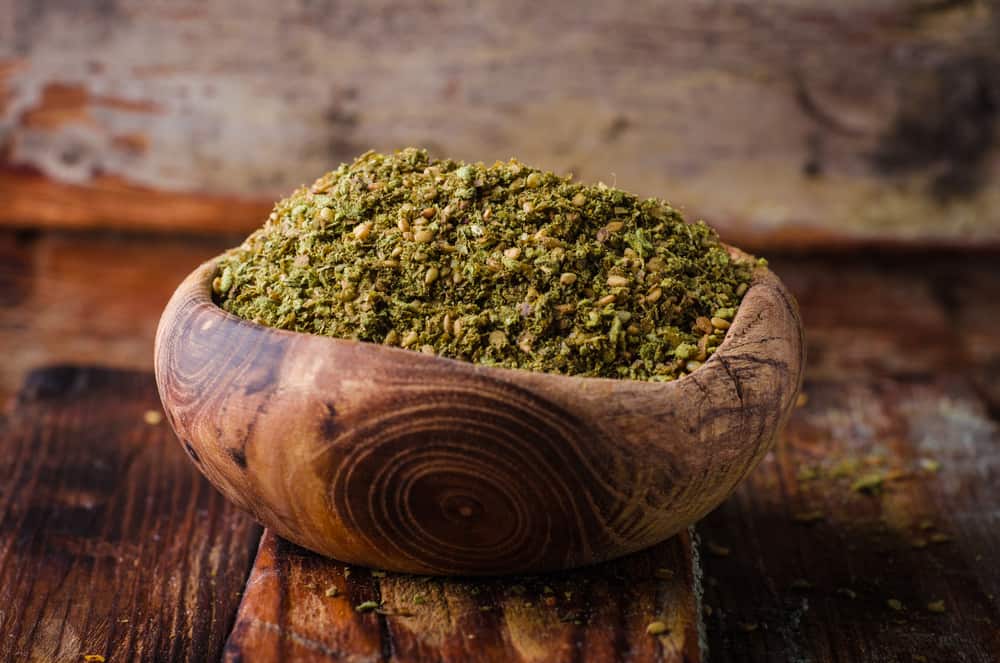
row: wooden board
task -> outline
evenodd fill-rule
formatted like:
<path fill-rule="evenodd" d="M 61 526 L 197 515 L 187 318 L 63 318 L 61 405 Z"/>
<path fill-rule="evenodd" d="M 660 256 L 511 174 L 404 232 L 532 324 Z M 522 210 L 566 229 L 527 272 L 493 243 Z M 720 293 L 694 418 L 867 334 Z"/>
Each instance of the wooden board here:
<path fill-rule="evenodd" d="M 585 570 L 540 576 L 487 579 L 445 579 L 374 572 L 329 561 L 266 532 L 226 651 L 226 661 L 309 661 L 319 663 L 347 660 L 420 661 L 703 661 L 705 652 L 700 636 L 699 573 L 690 535 L 685 533 L 647 551 Z M 669 630 L 659 636 L 645 632 L 653 621 L 662 621 Z M 361 612 L 356 608 L 369 600 L 378 604 L 378 609 Z"/>
<path fill-rule="evenodd" d="M 87 235 L 76 233 L 18 233 L 0 232 L 0 347 L 5 351 L 0 364 L 0 412 L 8 405 L 30 369 L 55 363 L 100 364 L 122 368 L 152 371 L 152 347 L 157 321 L 173 289 L 191 269 L 239 240 L 235 238 L 194 239 L 188 238 L 148 238 L 107 234 Z"/>
<path fill-rule="evenodd" d="M 196 473 L 164 422 L 153 426 L 144 420 L 145 411 L 159 408 L 151 374 L 66 367 L 36 371 L 28 379 L 13 414 L 0 421 L 0 661 L 81 661 L 85 655 L 103 656 L 109 661 L 211 661 L 219 658 L 237 607 L 261 529 L 224 500 Z"/>
<path fill-rule="evenodd" d="M 1000 244 L 1000 145 L 998 139 L 1000 15 L 994 2 L 888 0 L 839 2 L 637 2 L 579 7 L 571 3 L 494 0 L 469 7 L 384 0 L 364 4 L 254 2 L 234 12 L 231 2 L 40 3 L 33 0 L 4 0 L 0 13 L 0 222 L 19 225 L 144 227 L 244 231 L 259 224 L 270 200 L 364 150 L 423 145 L 440 155 L 487 161 L 517 156 L 533 164 L 667 198 L 718 225 L 729 240 L 748 247 L 878 241 Z"/>
<path fill-rule="evenodd" d="M 1000 584 L 998 428 L 1000 405 L 1000 278 L 996 254 L 870 253 L 767 256 L 799 300 L 808 340 L 807 403 L 795 412 L 784 440 L 734 497 L 699 525 L 708 614 L 705 619 L 711 661 L 919 661 L 996 661 L 1000 656 L 995 635 L 1000 618 Z M 0 233 L 0 349 L 14 348 L 0 360 L 0 376 L 12 386 L 29 368 L 56 361 L 105 361 L 148 368 L 159 297 L 165 298 L 187 268 L 227 245 L 224 240 L 160 239 L 106 235 Z M 79 466 L 82 442 L 101 444 L 121 420 L 104 423 L 91 399 L 72 406 L 77 415 L 57 415 L 30 399 L 13 407 L 0 435 L 0 520 L 11 503 L 5 488 L 12 467 L 36 468 L 38 449 L 48 449 L 46 473 L 58 495 L 70 494 L 65 479 Z M 362 568 L 352 571 L 351 600 L 337 603 L 318 582 L 325 564 L 296 548 L 273 545 L 272 568 L 307 579 L 281 602 L 262 603 L 270 619 L 286 612 L 285 622 L 322 609 L 352 625 L 343 637 L 381 658 L 383 619 L 353 612 L 353 602 L 378 597 L 387 578 L 373 579 Z M 89 429 L 55 447 L 52 436 L 12 437 L 12 420 L 20 431 L 42 417 L 50 423 L 89 422 Z M 849 489 L 863 472 L 913 470 L 913 477 L 885 481 L 881 496 L 868 496 Z M 251 630 L 233 633 L 230 658 L 253 642 L 277 642 L 260 623 Z M 133 425 L 142 417 L 142 407 L 133 406 L 134 381 L 114 389 Z M 854 476 L 830 477 L 832 470 L 853 457 L 859 460 Z M 548 578 L 521 583 L 542 598 Z M 384 617 L 384 625 L 401 635 L 405 619 Z M 282 585 L 274 572 L 261 584 L 271 592 Z M 62 616 L 66 604 L 50 600 L 45 610 Z M 921 468 L 921 459 L 941 462 L 936 474 Z M 945 613 L 929 612 L 927 603 L 944 600 Z M 815 480 L 797 480 L 804 467 L 819 473 Z M 148 515 L 170 519 L 170 506 Z M 951 542 L 931 542 L 935 533 L 951 537 Z M 97 479 L 113 487 L 115 479 L 99 473 Z M 898 612 L 887 604 L 891 597 L 902 602 Z M 4 620 L 11 601 L 0 602 Z M 139 430 L 158 439 L 161 431 Z M 633 646 L 622 637 L 615 647 Z M 8 454 L 13 439 L 19 455 Z M 11 647 L 0 644 L 0 659 Z M 9 632 L 0 625 L 0 643 Z"/>
<path fill-rule="evenodd" d="M 802 307 L 811 353 L 804 390 L 808 400 L 793 416 L 775 450 L 725 504 L 697 526 L 704 540 L 729 549 L 727 555 L 705 557 L 707 628 L 714 661 L 962 661 L 987 663 L 1000 659 L 1000 377 L 1000 278 L 993 258 L 916 256 L 868 256 L 858 260 L 818 256 L 798 261 L 784 272 Z M 870 493 L 860 489 L 865 480 L 872 484 Z"/>
<path fill-rule="evenodd" d="M 1000 431 L 974 390 L 959 377 L 930 377 L 907 380 L 862 377 L 849 380 L 807 381 L 808 404 L 799 412 L 775 452 L 725 504 L 697 527 L 705 540 L 728 549 L 726 556 L 709 556 L 705 563 L 707 622 L 714 661 L 943 661 L 990 663 L 1000 658 L 1000 468 Z"/>

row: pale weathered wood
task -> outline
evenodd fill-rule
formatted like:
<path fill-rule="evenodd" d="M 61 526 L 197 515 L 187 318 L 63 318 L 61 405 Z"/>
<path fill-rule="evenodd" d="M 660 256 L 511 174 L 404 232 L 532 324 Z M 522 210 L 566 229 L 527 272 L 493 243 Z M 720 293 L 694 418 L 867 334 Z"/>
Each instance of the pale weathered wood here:
<path fill-rule="evenodd" d="M 152 374 L 61 366 L 38 371 L 29 376 L 13 414 L 0 420 L 0 661 L 80 662 L 86 654 L 103 656 L 109 661 L 217 661 L 232 623 L 261 530 L 251 519 L 223 499 L 190 465 L 166 425 L 146 422 L 146 411 L 159 411 Z"/>
<path fill-rule="evenodd" d="M 612 562 L 572 572 L 539 576 L 486 579 L 461 579 L 374 573 L 315 555 L 266 532 L 226 650 L 227 662 L 306 661 L 320 663 L 348 660 L 379 660 L 397 662 L 533 662 L 612 661 L 694 663 L 704 660 L 705 650 L 699 635 L 699 577 L 687 531 L 646 551 Z M 661 620 L 670 630 L 655 636 L 645 633 L 649 623 Z M 354 608 L 366 601 L 375 601 L 380 607 L 375 611 L 359 612 Z"/>
<path fill-rule="evenodd" d="M 399 571 L 438 574 L 488 574 L 565 569 L 610 559 L 656 544 L 694 522 L 723 500 L 765 454 L 794 404 L 804 365 L 802 330 L 794 300 L 769 269 L 758 267 L 724 341 L 705 364 L 690 375 L 670 383 L 574 377 L 488 367 L 375 344 L 276 330 L 228 315 L 212 301 L 210 285 L 218 270 L 213 260 L 195 270 L 171 298 L 158 329 L 155 361 L 158 384 L 169 420 L 198 467 L 227 496 L 283 536 L 309 549 L 353 563 Z"/>
<path fill-rule="evenodd" d="M 264 220 L 253 208 L 216 198 L 235 195 L 261 204 L 369 148 L 389 150 L 411 144 L 427 146 L 439 155 L 487 161 L 517 156 L 531 163 L 669 199 L 719 226 L 728 240 L 746 247 L 880 240 L 960 243 L 1000 242 L 1000 149 L 997 138 L 1000 13 L 992 0 L 934 2 L 921 0 L 756 2 L 750 0 L 606 3 L 589 4 L 493 0 L 468 6 L 383 0 L 363 3 L 173 2 L 56 3 L 10 0 L 0 6 L 0 142 L 4 165 L 43 173 L 60 184 L 48 188 L 18 170 L 0 170 L 0 223 L 247 229 Z M 179 212 L 172 221 L 161 205 L 145 210 L 137 191 L 144 187 L 177 194 L 152 199 L 173 202 Z M 96 201 L 100 216 L 80 208 L 78 200 Z M 205 203 L 188 194 L 211 194 Z"/>

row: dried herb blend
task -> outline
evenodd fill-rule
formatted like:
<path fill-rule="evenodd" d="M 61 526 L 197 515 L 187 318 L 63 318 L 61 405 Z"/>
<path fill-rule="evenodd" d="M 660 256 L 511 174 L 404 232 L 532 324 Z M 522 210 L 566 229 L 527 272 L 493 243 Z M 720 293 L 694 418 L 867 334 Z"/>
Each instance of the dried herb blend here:
<path fill-rule="evenodd" d="M 749 282 L 753 260 L 734 260 L 705 223 L 686 223 L 679 212 L 659 199 L 644 199 L 606 185 L 589 186 L 512 161 L 488 166 L 428 158 L 426 151 L 410 148 L 389 156 L 370 151 L 277 203 L 266 224 L 224 257 L 213 287 L 220 306 L 234 314 L 273 327 L 391 345 L 484 364 L 576 375 L 668 381 L 697 368 L 719 345 Z"/>

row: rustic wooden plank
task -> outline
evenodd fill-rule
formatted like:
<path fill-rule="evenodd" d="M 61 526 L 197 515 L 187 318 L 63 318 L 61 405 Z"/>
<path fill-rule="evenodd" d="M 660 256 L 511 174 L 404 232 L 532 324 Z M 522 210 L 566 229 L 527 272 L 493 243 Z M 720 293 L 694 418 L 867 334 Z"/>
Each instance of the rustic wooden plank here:
<path fill-rule="evenodd" d="M 0 233 L 0 347 L 7 351 L 0 362 L 0 405 L 9 402 L 30 369 L 50 364 L 65 362 L 108 365 L 152 371 L 152 347 L 157 321 L 173 289 L 193 267 L 238 241 L 234 238 L 201 239 L 178 237 L 156 239 L 108 234 L 50 233 L 16 233 L 8 231 Z"/>
<path fill-rule="evenodd" d="M 0 198 L 7 203 L 0 208 L 0 224 L 17 227 L 154 229 L 161 231 L 206 234 L 224 231 L 244 231 L 260 225 L 270 209 L 272 201 L 264 199 L 250 200 L 233 196 L 163 191 L 133 184 L 123 177 L 107 175 L 94 176 L 86 185 L 61 182 L 29 170 L 0 168 Z"/>
<path fill-rule="evenodd" d="M 353 660 L 431 661 L 703 661 L 704 650 L 699 637 L 699 572 L 687 532 L 647 551 L 585 570 L 540 576 L 485 579 L 439 578 L 384 573 L 345 565 L 315 555 L 266 532 L 226 650 L 226 661 L 330 661 Z M 656 636 L 645 633 L 649 622 L 662 620 L 670 631 Z M 356 608 L 369 600 L 378 603 L 379 609 L 360 613 Z"/>
<path fill-rule="evenodd" d="M 707 553 L 710 645 L 718 660 L 794 660 L 794 654 L 813 660 L 876 659 L 873 650 L 894 660 L 911 660 L 906 651 L 955 627 L 949 642 L 967 646 L 984 616 L 996 623 L 997 580 L 995 466 L 996 435 L 987 431 L 998 418 L 1000 399 L 1000 277 L 994 254 L 870 254 L 770 255 L 771 265 L 798 297 L 809 341 L 808 404 L 794 416 L 784 443 L 737 495 L 701 525 L 705 542 L 731 547 L 727 557 Z M 60 358 L 84 357 L 146 367 L 152 330 L 162 301 L 189 268 L 234 240 L 162 239 L 108 235 L 0 233 L 0 299 L 0 338 L 0 348 L 12 348 L 0 363 L 0 377 Z M 943 463 L 937 475 L 920 472 L 915 494 L 905 482 L 889 481 L 883 497 L 890 505 L 849 491 L 849 479 L 830 480 L 831 489 L 790 481 L 801 465 L 835 465 L 848 456 L 866 457 L 872 448 L 886 456 L 883 466 L 917 459 L 913 451 L 934 440 L 946 446 L 926 453 Z M 953 537 L 952 541 L 900 552 L 899 521 L 876 540 L 879 514 L 906 518 L 910 502 L 925 510 L 903 534 L 921 536 L 920 521 L 926 515 L 936 524 L 933 530 Z M 988 640 L 977 649 L 955 653 L 928 643 L 927 660 L 979 660 Z M 791 516 L 830 505 L 825 519 L 810 526 L 792 522 Z M 947 609 L 943 616 L 923 611 L 922 600 L 940 591 Z M 905 607 L 898 624 L 883 598 L 898 590 Z M 612 636 L 589 629 L 585 647 L 609 646 Z M 809 593 L 790 586 L 800 578 L 816 584 Z M 860 595 L 855 601 L 836 591 L 842 585 Z M 965 469 L 974 457 L 980 458 L 976 473 Z M 793 628 L 796 609 L 803 613 L 798 632 Z M 971 625 L 953 623 L 967 611 Z M 773 492 L 788 483 L 786 498 Z M 4 451 L 2 462 L 20 463 Z M 9 425 L 0 436 L 9 445 Z M 76 447 L 58 447 L 71 457 Z M 103 319 L 86 313 L 105 310 Z M 6 464 L 0 477 L 12 476 Z M 45 283 L 44 274 L 60 276 Z"/>
<path fill-rule="evenodd" d="M 220 497 L 195 471 L 166 425 L 145 422 L 144 413 L 159 406 L 151 374 L 63 366 L 35 372 L 28 379 L 14 412 L 0 423 L 0 660 L 79 661 L 85 655 L 100 655 L 111 661 L 155 660 L 162 661 L 214 660 L 219 657 L 235 612 L 261 529 Z"/>
<path fill-rule="evenodd" d="M 806 383 L 807 404 L 796 412 L 775 450 L 730 500 L 697 526 L 704 539 L 713 543 L 705 562 L 708 635 L 713 657 L 721 661 L 770 660 L 993 661 L 1000 657 L 1000 520 L 1000 437 L 995 396 L 1000 392 L 998 374 L 987 369 L 1000 365 L 1000 337 L 991 332 L 1000 324 L 1000 289 L 991 258 L 910 256 L 856 261 L 845 271 L 842 259 L 818 257 L 798 261 L 788 285 L 799 293 L 812 356 Z"/>
<path fill-rule="evenodd" d="M 229 2 L 119 3 L 48 3 L 8 0 L 0 18 L 0 144 L 6 166 L 33 169 L 61 184 L 49 187 L 8 168 L 0 172 L 7 202 L 0 210 L 0 222 L 203 227 L 245 230 L 260 223 L 256 208 L 188 194 L 244 198 L 261 204 L 366 149 L 424 145 L 443 155 L 492 161 L 514 155 L 546 167 L 668 198 L 717 224 L 734 242 L 803 245 L 876 240 L 968 243 L 1000 241 L 1000 146 L 997 139 L 1000 10 L 991 2 L 893 0 L 830 2 L 631 2 L 626 11 L 613 2 L 581 9 L 571 4 L 497 0 L 465 8 L 384 0 L 366 3 L 258 3 L 234 12 Z M 177 207 L 176 213 L 143 206 L 140 187 L 171 193 L 150 197 Z"/>

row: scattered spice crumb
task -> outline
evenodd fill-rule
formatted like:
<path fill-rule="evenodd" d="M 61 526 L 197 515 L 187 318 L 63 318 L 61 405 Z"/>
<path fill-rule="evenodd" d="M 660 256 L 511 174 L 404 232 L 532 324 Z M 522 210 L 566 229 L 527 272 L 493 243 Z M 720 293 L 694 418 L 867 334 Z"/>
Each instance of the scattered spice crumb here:
<path fill-rule="evenodd" d="M 551 607 L 556 605 L 557 599 L 553 596 L 547 596 L 543 599 L 543 603 L 547 606 Z"/>
<path fill-rule="evenodd" d="M 426 599 L 424 595 L 422 594 L 418 594 L 413 597 L 413 603 L 419 605 L 426 603 Z"/>
<path fill-rule="evenodd" d="M 903 610 L 903 605 L 901 601 L 895 598 L 891 598 L 886 601 L 886 603 L 890 609 L 897 611 Z"/>
<path fill-rule="evenodd" d="M 813 583 L 803 578 L 796 578 L 791 582 L 790 587 L 792 589 L 802 591 L 807 591 L 813 589 L 814 587 Z"/>
<path fill-rule="evenodd" d="M 800 392 L 797 397 L 796 402 L 796 407 L 800 408 L 805 406 L 809 400 L 808 394 L 805 392 Z"/>
<path fill-rule="evenodd" d="M 160 424 L 162 422 L 163 416 L 161 412 L 156 410 L 148 410 L 144 412 L 143 418 L 144 422 L 148 425 L 153 426 Z M 100 658 L 103 660 L 103 657 Z"/>
<path fill-rule="evenodd" d="M 945 543 L 949 542 L 953 540 L 949 535 L 941 533 L 933 533 L 928 539 L 933 543 Z"/>
<path fill-rule="evenodd" d="M 657 568 L 654 572 L 654 576 L 658 579 L 665 580 L 669 580 L 673 578 L 675 574 L 673 570 L 665 568 Z"/>
<path fill-rule="evenodd" d="M 928 519 L 924 519 L 919 522 L 918 527 L 922 530 L 928 530 L 934 528 L 934 523 Z"/>
<path fill-rule="evenodd" d="M 378 608 L 379 604 L 375 601 L 370 600 L 361 603 L 356 606 L 355 609 L 358 612 L 367 612 L 372 611 Z"/>
<path fill-rule="evenodd" d="M 646 634 L 654 636 L 661 635 L 668 632 L 668 628 L 664 621 L 653 621 L 648 624 L 646 630 Z"/>
<path fill-rule="evenodd" d="M 737 625 L 740 630 L 744 632 L 749 633 L 756 631 L 759 627 L 759 624 L 755 622 L 738 622 Z"/>
<path fill-rule="evenodd" d="M 818 473 L 814 467 L 807 466 L 800 467 L 796 476 L 797 480 L 801 482 L 805 482 L 813 480 L 818 477 Z"/>
<path fill-rule="evenodd" d="M 556 615 L 561 623 L 572 623 L 576 625 L 583 625 L 583 615 L 578 611 L 572 611 L 567 613 Z"/>
<path fill-rule="evenodd" d="M 822 520 L 825 518 L 824 512 L 820 510 L 813 510 L 811 511 L 806 511 L 793 514 L 792 518 L 794 522 L 801 524 L 812 524 Z"/>
<path fill-rule="evenodd" d="M 386 576 L 386 572 L 385 571 L 377 570 L 372 570 L 371 572 L 371 576 L 375 578 L 382 578 Z"/>
<path fill-rule="evenodd" d="M 479 606 L 479 608 L 478 608 L 480 612 L 487 612 L 493 610 L 492 606 L 485 605 L 487 606 Z"/>
<path fill-rule="evenodd" d="M 339 595 L 339 589 L 335 586 L 331 586 L 325 590 L 325 596 L 330 597 L 335 597 Z"/>
<path fill-rule="evenodd" d="M 713 612 L 713 608 L 708 604 L 704 604 L 702 610 L 705 616 L 712 616 Z"/>
<path fill-rule="evenodd" d="M 706 545 L 708 551 L 712 556 L 725 557 L 729 556 L 731 552 L 730 548 L 713 541 L 709 541 Z"/>
<path fill-rule="evenodd" d="M 87 663 L 104 663 L 106 660 L 103 655 L 95 654 L 85 654 L 82 659 Z"/>
<path fill-rule="evenodd" d="M 878 472 L 864 474 L 856 479 L 851 486 L 851 491 L 868 494 L 875 494 L 881 491 L 885 477 L 882 473 Z"/>
<path fill-rule="evenodd" d="M 836 478 L 849 477 L 857 473 L 859 463 L 858 459 L 853 457 L 849 457 L 839 461 L 830 471 L 830 476 Z"/>
<path fill-rule="evenodd" d="M 913 661 L 917 663 L 927 663 L 928 660 L 926 656 L 921 655 L 917 654 L 913 654 L 912 657 Z"/>
<path fill-rule="evenodd" d="M 911 543 L 911 547 L 915 549 L 921 549 L 926 548 L 928 544 L 926 539 L 922 538 L 915 538 Z"/>
<path fill-rule="evenodd" d="M 940 462 L 934 459 L 928 458 L 922 458 L 919 462 L 920 467 L 925 471 L 931 473 L 935 473 L 939 470 L 941 466 Z"/>
<path fill-rule="evenodd" d="M 927 611 L 934 613 L 944 613 L 946 610 L 945 604 L 943 600 L 939 600 L 927 603 Z"/>
<path fill-rule="evenodd" d="M 857 598 L 857 593 L 851 589 L 842 587 L 835 590 L 836 594 L 840 595 L 853 600 Z"/>

